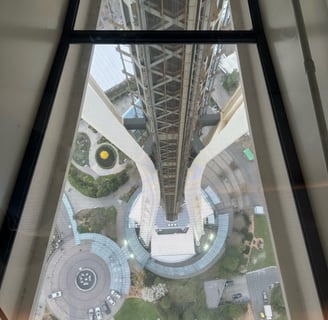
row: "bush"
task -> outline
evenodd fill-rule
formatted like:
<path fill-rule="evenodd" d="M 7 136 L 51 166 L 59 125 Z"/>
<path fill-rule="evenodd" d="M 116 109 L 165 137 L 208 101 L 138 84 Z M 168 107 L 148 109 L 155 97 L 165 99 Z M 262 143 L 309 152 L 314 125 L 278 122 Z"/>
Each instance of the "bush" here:
<path fill-rule="evenodd" d="M 243 251 L 244 254 L 247 255 L 249 254 L 250 250 L 250 246 L 247 245 L 247 247 L 246 245 Z"/>
<path fill-rule="evenodd" d="M 251 242 L 253 239 L 253 233 L 249 232 L 248 231 L 245 235 L 244 233 L 244 239 L 242 240 L 246 241 L 244 240 Z"/>
<path fill-rule="evenodd" d="M 244 260 L 243 255 L 242 255 L 240 250 L 233 246 L 228 246 L 230 247 L 227 247 L 225 252 L 223 256 L 220 260 L 218 264 L 218 269 L 220 276 L 220 278 L 225 278 L 229 279 L 231 278 L 238 273 L 239 267 L 240 265 L 244 264 Z"/>
<path fill-rule="evenodd" d="M 249 215 L 247 213 L 243 212 L 242 215 L 244 219 L 245 223 L 247 227 L 251 224 L 251 221 Z"/>
<path fill-rule="evenodd" d="M 89 158 L 90 140 L 87 134 L 79 132 L 77 135 L 74 146 L 73 156 L 72 156 L 74 161 L 79 165 L 82 166 L 88 165 L 89 167 Z"/>
<path fill-rule="evenodd" d="M 154 285 L 154 280 L 155 280 L 157 276 L 153 273 L 150 271 L 146 269 L 144 269 L 144 285 L 147 287 L 152 287 L 150 286 Z"/>
<path fill-rule="evenodd" d="M 169 309 L 171 305 L 171 301 L 169 297 L 165 296 L 167 297 L 163 297 L 160 301 L 160 305 L 164 310 L 168 310 Z"/>
<path fill-rule="evenodd" d="M 238 88 L 240 79 L 239 74 L 240 73 L 236 70 L 235 70 L 231 73 L 223 74 L 222 79 L 222 85 L 225 90 L 231 95 L 234 93 L 237 88 Z"/>
<path fill-rule="evenodd" d="M 219 310 L 218 319 L 223 319 L 230 320 L 239 318 L 246 313 L 247 309 L 247 304 L 245 303 L 240 303 L 236 304 L 226 304 L 219 307 Z"/>
<path fill-rule="evenodd" d="M 238 269 L 239 263 L 239 259 L 238 257 L 230 256 L 228 255 L 223 258 L 221 263 L 221 267 L 228 271 L 233 272 L 234 272 Z"/>
<path fill-rule="evenodd" d="M 285 315 L 286 313 L 285 305 L 281 289 L 280 285 L 273 287 L 271 294 L 271 298 L 270 300 L 273 310 L 282 315 Z"/>
<path fill-rule="evenodd" d="M 120 186 L 124 184 L 128 181 L 129 177 L 126 170 L 124 170 L 116 174 L 106 176 L 102 176 L 96 179 L 96 180 L 91 176 L 82 172 L 73 165 L 71 165 L 69 171 L 68 175 L 68 179 L 72 186 L 84 195 L 86 196 L 95 198 L 108 196 L 110 194 L 116 191 Z"/>

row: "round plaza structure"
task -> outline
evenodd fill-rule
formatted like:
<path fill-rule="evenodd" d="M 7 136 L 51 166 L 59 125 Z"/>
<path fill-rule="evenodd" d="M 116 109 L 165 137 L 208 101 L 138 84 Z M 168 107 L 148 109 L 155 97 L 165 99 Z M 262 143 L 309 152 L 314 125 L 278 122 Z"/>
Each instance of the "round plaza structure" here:
<path fill-rule="evenodd" d="M 106 169 L 110 169 L 114 167 L 116 163 L 117 158 L 117 154 L 115 150 L 112 145 L 108 144 L 101 144 L 97 149 L 95 153 L 95 158 L 97 163 L 101 168 Z"/>
<path fill-rule="evenodd" d="M 97 276 L 95 271 L 89 268 L 82 268 L 81 266 L 81 269 L 76 276 L 75 280 L 75 284 L 79 290 L 80 289 L 82 291 L 89 291 L 93 289 L 96 285 L 97 281 Z"/>
<path fill-rule="evenodd" d="M 118 246 L 109 239 L 101 235 L 93 234 L 85 234 L 78 245 L 76 243 L 74 239 L 68 241 L 58 250 L 54 252 L 49 261 L 44 288 L 44 292 L 47 297 L 47 304 L 52 313 L 58 318 L 62 320 L 66 319 L 75 320 L 86 319 L 89 308 L 101 307 L 105 302 L 107 297 L 112 289 L 124 295 L 128 293 L 130 281 L 127 261 L 124 254 Z M 60 296 L 52 298 L 50 293 L 61 292 Z M 113 310 L 112 308 L 112 312 L 117 312 L 119 306 Z M 120 299 L 119 304 L 123 303 L 123 299 Z"/>

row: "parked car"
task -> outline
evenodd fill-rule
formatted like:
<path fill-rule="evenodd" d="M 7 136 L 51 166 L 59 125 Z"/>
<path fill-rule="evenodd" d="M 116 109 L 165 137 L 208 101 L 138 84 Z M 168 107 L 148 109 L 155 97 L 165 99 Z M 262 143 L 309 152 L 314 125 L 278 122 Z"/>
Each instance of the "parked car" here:
<path fill-rule="evenodd" d="M 95 309 L 96 319 L 98 320 L 102 320 L 103 319 L 101 311 L 99 307 L 96 307 Z"/>
<path fill-rule="evenodd" d="M 262 293 L 264 305 L 265 304 L 269 303 L 268 302 L 268 296 L 266 291 L 264 291 Z"/>
<path fill-rule="evenodd" d="M 51 299 L 57 298 L 62 296 L 62 292 L 61 291 L 58 291 L 51 293 L 48 297 Z"/>
<path fill-rule="evenodd" d="M 89 308 L 88 311 L 88 319 L 90 320 L 94 320 L 94 309 L 93 308 Z"/>
<path fill-rule="evenodd" d="M 108 295 L 106 299 L 110 305 L 114 306 L 116 303 L 112 298 L 110 295 L 109 296 Z"/>
<path fill-rule="evenodd" d="M 104 302 L 101 307 L 101 310 L 106 314 L 110 314 L 111 312 L 111 311 L 106 302 Z"/>
<path fill-rule="evenodd" d="M 110 294 L 114 297 L 118 299 L 122 296 L 116 291 L 112 289 L 111 291 L 110 289 Z"/>
<path fill-rule="evenodd" d="M 242 297 L 242 294 L 240 293 L 236 293 L 232 295 L 233 300 L 234 299 L 238 299 Z"/>

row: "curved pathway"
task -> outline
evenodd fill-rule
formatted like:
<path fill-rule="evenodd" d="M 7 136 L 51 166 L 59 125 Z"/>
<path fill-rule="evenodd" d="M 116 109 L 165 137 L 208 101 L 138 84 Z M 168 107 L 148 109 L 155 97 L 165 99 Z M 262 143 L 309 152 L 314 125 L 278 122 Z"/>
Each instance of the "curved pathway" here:
<path fill-rule="evenodd" d="M 152 272 L 163 277 L 174 279 L 178 279 L 189 278 L 200 274 L 212 266 L 220 257 L 224 251 L 229 228 L 229 214 L 223 214 L 218 216 L 216 221 L 218 228 L 216 236 L 207 252 L 204 254 L 199 256 L 199 259 L 194 257 L 180 264 L 163 264 L 151 258 L 150 253 L 143 247 L 138 238 L 135 229 L 134 223 L 130 220 L 129 215 L 130 209 L 134 204 L 140 193 L 138 189 L 131 198 L 125 215 L 125 233 L 127 241 L 127 248 L 130 252 L 140 264 L 141 266 L 146 268 Z"/>
<path fill-rule="evenodd" d="M 119 156 L 117 148 L 109 142 L 116 152 L 116 163 L 113 168 L 109 169 L 104 169 L 100 167 L 96 161 L 95 156 L 96 150 L 101 146 L 98 142 L 103 136 L 99 133 L 95 133 L 88 125 L 84 120 L 81 120 L 78 132 L 83 133 L 87 135 L 90 141 L 89 158 L 89 166 L 85 167 L 78 164 L 72 159 L 73 164 L 80 170 L 85 173 L 91 175 L 95 179 L 100 176 L 102 176 L 119 173 L 126 168 L 126 164 L 119 164 Z M 105 142 L 101 144 L 106 144 Z"/>

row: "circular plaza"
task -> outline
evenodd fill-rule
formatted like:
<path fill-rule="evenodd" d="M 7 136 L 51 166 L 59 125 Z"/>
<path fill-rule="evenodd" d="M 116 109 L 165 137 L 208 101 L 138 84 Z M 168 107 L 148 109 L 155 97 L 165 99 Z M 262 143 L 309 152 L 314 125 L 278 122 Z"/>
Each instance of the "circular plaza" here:
<path fill-rule="evenodd" d="M 76 243 L 76 239 L 72 239 L 65 244 L 50 257 L 44 289 L 47 300 L 48 307 L 55 316 L 62 320 L 67 319 L 86 319 L 89 308 L 101 307 L 105 302 L 107 297 L 112 289 L 119 292 L 123 295 L 127 294 L 130 283 L 130 275 L 127 260 L 119 247 L 109 239 L 101 235 L 93 234 L 88 234 L 85 239 L 81 239 L 79 244 Z M 59 297 L 51 297 L 51 293 L 61 292 Z M 117 311 L 112 309 L 113 312 Z"/>

